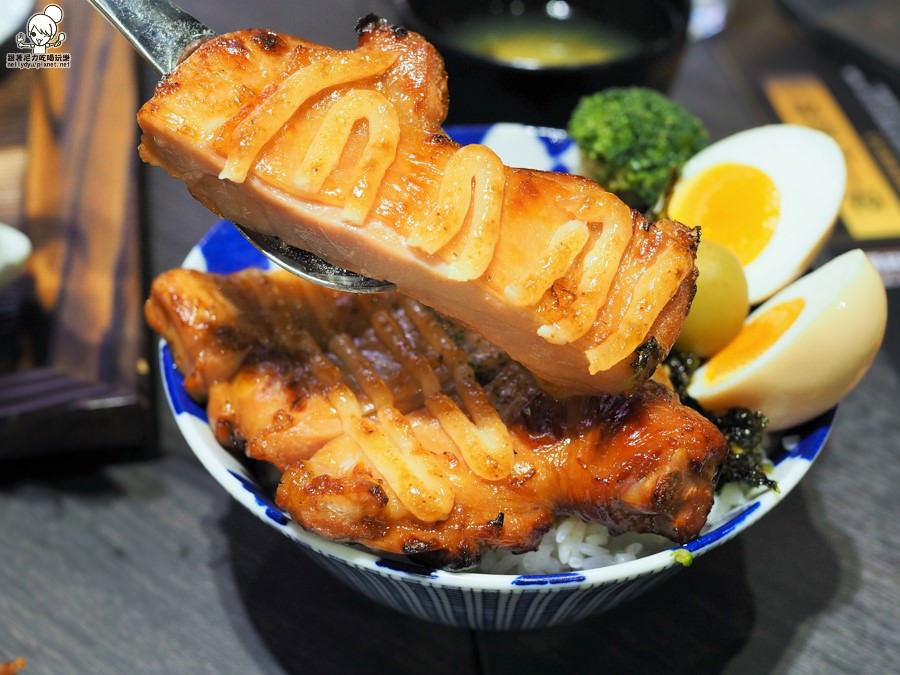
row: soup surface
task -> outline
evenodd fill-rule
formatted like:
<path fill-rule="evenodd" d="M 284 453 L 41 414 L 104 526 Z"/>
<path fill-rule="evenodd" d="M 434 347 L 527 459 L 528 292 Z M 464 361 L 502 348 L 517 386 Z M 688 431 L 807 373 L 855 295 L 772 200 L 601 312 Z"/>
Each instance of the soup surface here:
<path fill-rule="evenodd" d="M 635 38 L 619 30 L 582 18 L 575 20 L 558 20 L 547 17 L 496 17 L 472 19 L 459 25 L 450 35 L 450 39 L 459 46 L 473 53 L 526 68 L 536 68 L 548 66 L 574 66 L 600 63 L 623 55 L 636 49 L 639 43 Z"/>

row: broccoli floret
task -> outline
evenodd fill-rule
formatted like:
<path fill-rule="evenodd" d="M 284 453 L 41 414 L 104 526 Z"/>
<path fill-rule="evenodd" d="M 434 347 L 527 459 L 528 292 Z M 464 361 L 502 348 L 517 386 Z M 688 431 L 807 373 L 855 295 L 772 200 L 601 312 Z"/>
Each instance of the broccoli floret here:
<path fill-rule="evenodd" d="M 685 162 L 708 143 L 708 133 L 701 121 L 681 105 L 655 90 L 640 87 L 609 88 L 582 98 L 571 114 L 568 130 L 586 160 L 585 170 L 606 189 L 617 194 L 631 207 L 644 211 L 653 208 L 671 187 Z"/>

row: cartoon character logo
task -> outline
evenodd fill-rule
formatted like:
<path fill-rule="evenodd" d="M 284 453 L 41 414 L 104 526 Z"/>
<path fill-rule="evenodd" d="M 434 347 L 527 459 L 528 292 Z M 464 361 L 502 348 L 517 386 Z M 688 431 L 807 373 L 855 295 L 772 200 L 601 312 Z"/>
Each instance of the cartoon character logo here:
<path fill-rule="evenodd" d="M 59 32 L 59 24 L 63 17 L 63 11 L 59 6 L 51 4 L 46 6 L 42 13 L 33 14 L 27 24 L 27 34 L 20 32 L 16 35 L 16 44 L 19 49 L 30 49 L 33 54 L 46 54 L 48 48 L 58 48 L 65 40 L 67 35 L 63 32 Z"/>

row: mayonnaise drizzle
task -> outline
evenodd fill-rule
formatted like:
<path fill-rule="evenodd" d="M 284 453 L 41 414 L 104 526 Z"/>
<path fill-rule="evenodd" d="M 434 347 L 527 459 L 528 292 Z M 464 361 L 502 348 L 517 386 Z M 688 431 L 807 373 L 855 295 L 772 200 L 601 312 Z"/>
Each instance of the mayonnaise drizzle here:
<path fill-rule="evenodd" d="M 375 201 L 379 188 L 390 165 L 395 161 L 400 133 L 399 120 L 391 103 L 378 91 L 362 89 L 352 89 L 341 97 L 329 108 L 319 129 L 294 175 L 294 184 L 302 191 L 315 193 L 321 189 L 325 181 L 338 164 L 343 149 L 346 145 L 356 122 L 365 119 L 368 125 L 368 136 L 365 148 L 356 168 L 356 180 L 348 190 L 344 208 L 344 220 L 360 226 L 367 217 Z"/>
<path fill-rule="evenodd" d="M 393 64 L 397 57 L 395 53 L 357 50 L 350 52 L 342 52 L 340 56 L 321 59 L 297 70 L 283 80 L 236 126 L 231 135 L 225 165 L 218 177 L 238 183 L 244 181 L 263 147 L 274 137 L 304 103 L 317 94 L 328 89 L 381 74 Z"/>
<path fill-rule="evenodd" d="M 429 254 L 436 254 L 445 264 L 444 271 L 448 278 L 458 281 L 476 279 L 484 273 L 492 259 L 499 236 L 505 183 L 505 168 L 498 156 L 484 145 L 473 144 L 459 148 L 446 164 L 440 185 L 437 200 L 426 219 L 407 239 L 408 244 Z"/>

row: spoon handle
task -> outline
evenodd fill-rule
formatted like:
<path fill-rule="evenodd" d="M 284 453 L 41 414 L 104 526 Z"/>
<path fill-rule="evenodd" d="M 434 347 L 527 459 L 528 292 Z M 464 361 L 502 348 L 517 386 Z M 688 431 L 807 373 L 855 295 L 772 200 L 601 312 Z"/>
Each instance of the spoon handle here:
<path fill-rule="evenodd" d="M 167 0 L 88 0 L 105 18 L 127 38 L 141 56 L 163 74 L 169 73 L 175 68 L 186 49 L 199 40 L 216 35 L 214 31 Z"/>

